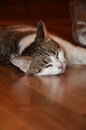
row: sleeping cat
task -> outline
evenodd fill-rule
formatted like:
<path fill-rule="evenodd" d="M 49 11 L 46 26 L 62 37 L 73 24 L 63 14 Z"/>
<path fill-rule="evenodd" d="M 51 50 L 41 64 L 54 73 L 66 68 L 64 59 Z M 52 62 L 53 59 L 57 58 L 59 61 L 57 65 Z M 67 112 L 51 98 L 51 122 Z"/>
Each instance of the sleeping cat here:
<path fill-rule="evenodd" d="M 74 46 L 70 43 L 58 37 L 47 32 L 46 28 L 43 22 L 39 22 L 37 28 L 37 29 L 33 27 L 24 25 L 20 26 L 6 27 L 7 28 L 1 27 L 0 30 L 0 62 L 7 63 L 11 63 L 16 66 L 21 70 L 27 74 L 36 75 L 36 76 L 41 75 L 54 75 L 61 74 L 65 72 L 67 66 L 69 66 L 73 64 L 81 64 L 86 65 L 86 49 L 79 47 Z"/>

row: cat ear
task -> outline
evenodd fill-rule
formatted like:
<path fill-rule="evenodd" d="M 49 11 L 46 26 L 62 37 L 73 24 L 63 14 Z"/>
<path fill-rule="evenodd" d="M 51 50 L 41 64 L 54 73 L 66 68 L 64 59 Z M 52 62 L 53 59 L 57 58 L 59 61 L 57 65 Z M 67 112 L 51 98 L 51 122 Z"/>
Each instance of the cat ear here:
<path fill-rule="evenodd" d="M 11 59 L 11 63 L 16 66 L 21 70 L 24 72 L 27 72 L 32 61 L 32 58 L 31 57 L 19 56 L 21 57 L 16 57 Z"/>
<path fill-rule="evenodd" d="M 43 43 L 47 35 L 47 31 L 45 26 L 43 22 L 41 20 L 38 24 L 37 30 L 36 34 L 35 43 L 39 43 L 37 44 L 42 43 Z"/>

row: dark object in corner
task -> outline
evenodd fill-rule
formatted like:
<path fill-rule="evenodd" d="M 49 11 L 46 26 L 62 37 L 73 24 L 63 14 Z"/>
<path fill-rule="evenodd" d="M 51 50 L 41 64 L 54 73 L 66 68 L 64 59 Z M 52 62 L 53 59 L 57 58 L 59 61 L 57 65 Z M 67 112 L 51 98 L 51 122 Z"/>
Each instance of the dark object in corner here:
<path fill-rule="evenodd" d="M 69 2 L 70 16 L 71 14 L 72 26 L 72 31 L 74 40 L 76 41 L 82 46 L 86 47 L 86 0 L 72 0 Z"/>

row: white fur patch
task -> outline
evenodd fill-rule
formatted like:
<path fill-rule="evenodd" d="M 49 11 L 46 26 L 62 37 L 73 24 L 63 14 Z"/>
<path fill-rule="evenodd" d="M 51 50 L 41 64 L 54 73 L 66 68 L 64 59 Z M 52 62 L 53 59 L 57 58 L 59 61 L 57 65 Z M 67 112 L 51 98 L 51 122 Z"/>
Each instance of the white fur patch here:
<path fill-rule="evenodd" d="M 32 42 L 34 42 L 36 35 L 37 34 L 32 34 L 30 35 L 29 35 L 23 38 L 19 43 L 19 48 L 20 48 L 19 53 L 21 56 L 21 54 L 25 48 L 29 46 Z"/>

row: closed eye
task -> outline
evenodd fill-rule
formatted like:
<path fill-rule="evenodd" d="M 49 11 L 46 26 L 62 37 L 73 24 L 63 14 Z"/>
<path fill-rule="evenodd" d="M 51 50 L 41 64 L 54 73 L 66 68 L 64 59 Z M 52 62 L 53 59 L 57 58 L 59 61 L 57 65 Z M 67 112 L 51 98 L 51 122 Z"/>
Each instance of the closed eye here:
<path fill-rule="evenodd" d="M 45 68 L 52 67 L 54 65 L 50 64 L 46 66 L 45 67 Z"/>

